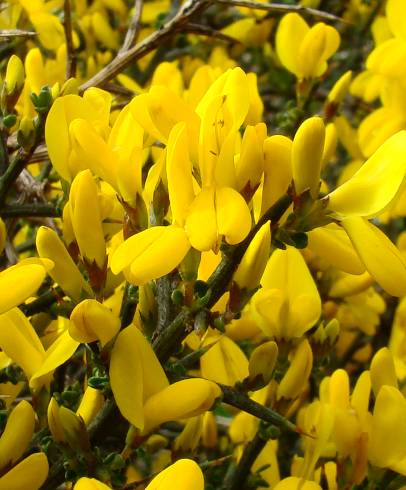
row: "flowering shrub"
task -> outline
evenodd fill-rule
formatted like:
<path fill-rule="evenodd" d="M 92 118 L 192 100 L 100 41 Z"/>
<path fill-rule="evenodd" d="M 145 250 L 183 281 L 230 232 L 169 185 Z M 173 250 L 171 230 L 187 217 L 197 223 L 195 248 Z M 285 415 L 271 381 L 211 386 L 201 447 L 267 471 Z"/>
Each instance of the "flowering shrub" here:
<path fill-rule="evenodd" d="M 406 489 L 406 189 L 406 3 L 402 0 L 336 0 L 269 3 L 246 0 L 135 0 L 15 0 L 4 3 L 0 15 L 2 70 L 0 140 L 0 490 L 133 490 L 238 490 L 268 488 L 276 490 Z"/>

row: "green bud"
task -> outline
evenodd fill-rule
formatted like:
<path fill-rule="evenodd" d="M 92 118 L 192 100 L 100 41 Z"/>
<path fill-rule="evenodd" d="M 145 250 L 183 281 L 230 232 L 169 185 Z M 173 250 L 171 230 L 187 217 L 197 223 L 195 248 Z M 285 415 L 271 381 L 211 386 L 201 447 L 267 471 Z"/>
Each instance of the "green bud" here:
<path fill-rule="evenodd" d="M 9 129 L 13 127 L 16 123 L 17 122 L 17 118 L 15 114 L 7 114 L 3 119 L 3 123 L 5 127 Z"/>

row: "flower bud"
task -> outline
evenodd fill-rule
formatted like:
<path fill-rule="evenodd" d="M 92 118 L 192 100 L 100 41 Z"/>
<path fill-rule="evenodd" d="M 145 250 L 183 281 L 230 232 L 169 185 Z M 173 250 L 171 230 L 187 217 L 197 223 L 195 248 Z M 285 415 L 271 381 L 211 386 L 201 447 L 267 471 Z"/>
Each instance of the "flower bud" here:
<path fill-rule="evenodd" d="M 59 415 L 60 423 L 63 429 L 65 439 L 67 443 L 73 450 L 85 453 L 90 450 L 90 446 L 89 435 L 83 420 L 76 414 L 62 405 L 59 409 Z"/>
<path fill-rule="evenodd" d="M 52 397 L 49 403 L 47 411 L 48 426 L 53 438 L 55 442 L 65 442 L 65 437 L 64 433 L 59 414 L 59 406 L 54 397 Z"/>
<path fill-rule="evenodd" d="M 17 134 L 17 143 L 27 151 L 31 149 L 34 144 L 36 135 L 35 134 L 35 129 L 33 119 L 28 117 L 22 117 Z"/>
<path fill-rule="evenodd" d="M 203 416 L 202 439 L 202 443 L 205 448 L 212 448 L 216 447 L 218 438 L 218 433 L 216 420 L 215 416 L 212 411 L 207 411 Z"/>
<path fill-rule="evenodd" d="M 78 173 L 72 183 L 69 199 L 70 207 L 70 212 L 74 234 L 82 257 L 89 265 L 95 264 L 96 267 L 101 270 L 105 267 L 106 261 L 106 246 L 103 232 L 100 206 L 98 196 L 98 189 L 90 170 L 85 170 Z"/>
<path fill-rule="evenodd" d="M 258 231 L 248 247 L 234 275 L 234 280 L 238 285 L 240 289 L 254 289 L 258 286 L 268 260 L 270 252 L 271 240 L 271 235 L 270 222 L 266 222 Z"/>
<path fill-rule="evenodd" d="M 323 121 L 320 117 L 312 117 L 303 122 L 297 131 L 293 142 L 292 151 L 292 161 L 293 179 L 295 186 L 295 191 L 298 196 L 309 187 L 311 196 L 314 200 L 318 196 L 320 177 L 321 163 L 324 149 L 325 135 L 325 129 Z"/>
<path fill-rule="evenodd" d="M 20 58 L 13 54 L 10 58 L 7 65 L 7 69 L 1 96 L 1 108 L 4 115 L 12 113 L 15 105 L 20 95 L 24 85 L 24 69 L 23 64 Z"/>
<path fill-rule="evenodd" d="M 8 61 L 6 74 L 5 81 L 5 86 L 7 94 L 10 95 L 18 91 L 21 91 L 24 84 L 24 67 L 22 62 L 20 58 L 13 54 Z"/>
<path fill-rule="evenodd" d="M 80 300 L 84 296 L 93 296 L 92 290 L 79 271 L 56 232 L 49 228 L 43 226 L 38 229 L 36 239 L 36 243 L 38 254 L 41 258 L 48 258 L 54 261 L 55 266 L 49 273 L 54 281 L 59 284 L 66 294 L 76 301 Z"/>
<path fill-rule="evenodd" d="M 249 369 L 249 381 L 255 386 L 255 390 L 261 388 L 269 383 L 272 378 L 274 369 L 278 355 L 278 345 L 273 341 L 268 341 L 255 348 L 250 357 L 248 369 Z"/>

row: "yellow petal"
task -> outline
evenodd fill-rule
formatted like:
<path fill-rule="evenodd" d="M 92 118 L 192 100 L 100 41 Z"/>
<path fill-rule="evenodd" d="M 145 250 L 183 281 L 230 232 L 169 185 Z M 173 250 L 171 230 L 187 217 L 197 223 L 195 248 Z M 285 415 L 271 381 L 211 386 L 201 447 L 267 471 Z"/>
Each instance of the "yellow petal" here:
<path fill-rule="evenodd" d="M 70 337 L 69 332 L 65 330 L 58 338 L 46 351 L 44 360 L 41 366 L 30 379 L 30 386 L 35 387 L 42 382 L 41 378 L 54 371 L 58 367 L 68 360 L 74 353 L 79 345 L 79 343 Z"/>
<path fill-rule="evenodd" d="M 200 361 L 201 374 L 204 378 L 227 385 L 234 385 L 236 382 L 241 381 L 248 376 L 248 361 L 243 351 L 239 348 L 237 344 L 227 337 L 223 336 L 205 353 L 201 356 Z M 208 337 L 207 341 L 210 343 L 214 340 Z"/>
<path fill-rule="evenodd" d="M 279 24 L 276 34 L 276 52 L 280 61 L 285 68 L 297 76 L 301 76 L 299 65 L 299 52 L 301 43 L 310 29 L 305 21 L 297 13 L 289 13 L 283 17 Z"/>
<path fill-rule="evenodd" d="M 404 415 L 406 411 L 406 401 L 398 389 L 391 386 L 385 385 L 380 390 L 376 399 L 372 420 L 371 437 L 369 447 L 369 459 L 372 464 L 379 467 L 386 467 L 390 465 L 395 464 L 406 457 L 406 449 L 404 443 L 406 436 L 406 419 Z"/>
<path fill-rule="evenodd" d="M 1 293 L 0 300 L 0 313 L 4 313 L 14 307 L 19 305 L 35 293 L 45 278 L 45 270 L 43 266 L 35 264 L 30 264 L 25 266 L 12 266 L 0 273 L 0 289 Z"/>
<path fill-rule="evenodd" d="M 197 195 L 190 207 L 186 221 L 186 231 L 191 244 L 194 248 L 200 251 L 209 251 L 217 242 L 217 224 L 215 204 L 215 191 L 214 187 L 206 187 Z"/>
<path fill-rule="evenodd" d="M 360 260 L 344 230 L 335 224 L 329 224 L 329 225 L 311 230 L 308 234 L 308 246 L 310 250 L 320 257 L 324 259 L 330 264 L 339 269 L 350 274 L 361 274 L 365 271 L 365 267 Z"/>
<path fill-rule="evenodd" d="M 54 263 L 54 267 L 49 273 L 55 282 L 73 299 L 77 301 L 84 296 L 93 296 L 93 293 L 89 285 L 85 280 L 69 254 L 61 240 L 58 236 L 55 231 L 42 225 L 38 230 L 36 238 L 36 244 L 39 257 L 52 259 Z"/>
<path fill-rule="evenodd" d="M 47 478 L 49 469 L 47 457 L 44 453 L 36 453 L 29 456 L 0 478 L 0 490 L 38 490 L 40 488 Z"/>
<path fill-rule="evenodd" d="M 74 490 L 109 490 L 112 488 L 93 478 L 91 478 L 81 477 L 77 482 L 74 487 Z"/>
<path fill-rule="evenodd" d="M 204 490 L 204 480 L 202 471 L 195 461 L 188 459 L 181 459 L 158 474 L 145 489 L 148 490 Z"/>
<path fill-rule="evenodd" d="M 220 396 L 221 392 L 220 388 L 213 382 L 199 378 L 181 380 L 171 385 L 148 398 L 144 406 L 145 422 L 145 430 L 149 430 L 154 427 L 168 421 L 177 420 L 195 416 L 203 413 L 211 408 L 216 398 Z M 165 410 L 161 409 L 166 406 Z"/>
<path fill-rule="evenodd" d="M 309 481 L 296 477 L 289 477 L 280 481 L 274 488 L 274 490 L 322 490 L 322 487 L 313 481 Z"/>
<path fill-rule="evenodd" d="M 306 388 L 306 384 L 312 369 L 313 363 L 313 355 L 312 350 L 308 341 L 304 339 L 295 350 L 292 356 L 291 362 L 289 367 L 279 384 L 277 391 L 277 399 L 285 398 L 286 399 L 292 399 L 297 397 Z"/>
<path fill-rule="evenodd" d="M 76 306 L 72 312 L 70 318 L 69 332 L 72 338 L 80 342 L 92 342 L 96 340 L 100 341 L 102 347 L 116 335 L 120 329 L 120 319 L 115 315 L 106 307 L 97 301 L 92 299 L 82 301 Z"/>
<path fill-rule="evenodd" d="M 41 366 L 45 355 L 44 349 L 34 329 L 31 324 L 25 316 L 19 309 L 16 308 L 1 316 L 0 341 L 0 347 L 12 360 L 22 368 L 27 378 L 30 378 L 35 371 Z"/>
<path fill-rule="evenodd" d="M 87 168 L 107 182 L 116 189 L 117 187 L 116 181 L 117 161 L 117 156 L 98 133 L 94 129 L 90 122 L 84 119 L 74 119 L 69 126 L 69 133 L 71 137 L 72 147 L 80 159 L 84 161 Z"/>
<path fill-rule="evenodd" d="M 232 279 L 237 283 L 240 288 L 254 289 L 258 286 L 266 266 L 270 254 L 271 240 L 271 233 L 270 222 L 268 221 L 258 231 L 248 247 Z"/>
<path fill-rule="evenodd" d="M 371 362 L 370 371 L 370 376 L 373 390 L 375 397 L 377 397 L 382 386 L 388 385 L 397 388 L 398 386 L 395 368 L 394 360 L 392 355 L 388 348 L 384 347 L 379 350 L 374 356 Z"/>
<path fill-rule="evenodd" d="M 319 188 L 321 164 L 323 154 L 325 138 L 325 127 L 323 121 L 320 117 L 312 117 L 304 121 L 296 132 L 292 147 L 292 168 L 296 194 L 300 194 L 309 187 L 312 198 L 317 198 Z"/>
<path fill-rule="evenodd" d="M 218 235 L 224 236 L 227 243 L 234 245 L 240 243 L 248 234 L 251 228 L 252 221 L 249 209 L 244 199 L 238 192 L 231 188 L 227 187 L 216 188 L 215 197 L 215 201 Z"/>
<path fill-rule="evenodd" d="M 261 215 L 265 212 L 287 191 L 292 179 L 292 165 L 291 161 L 292 149 L 292 141 L 287 137 L 279 135 L 275 135 L 265 139 L 263 147 L 264 157 L 264 180 L 262 198 Z"/>
<path fill-rule="evenodd" d="M 76 413 L 80 416 L 86 425 L 89 425 L 97 414 L 103 405 L 104 401 L 104 397 L 102 391 L 93 388 L 89 386 L 87 386 Z"/>
<path fill-rule="evenodd" d="M 385 234 L 371 223 L 362 218 L 357 217 L 353 217 L 342 220 L 342 225 L 346 231 L 354 247 L 368 271 L 381 286 L 384 289 L 390 294 L 394 296 L 402 296 L 406 295 L 406 264 L 404 258 L 392 242 L 387 238 Z"/>
<path fill-rule="evenodd" d="M 74 177 L 68 164 L 71 148 L 69 133 L 69 126 L 71 121 L 76 118 L 83 118 L 87 119 L 90 109 L 84 99 L 76 95 L 66 95 L 66 96 L 56 99 L 51 108 L 47 117 L 45 127 L 45 138 L 50 159 L 53 165 L 61 177 L 70 182 Z"/>
<path fill-rule="evenodd" d="M 98 198 L 98 188 L 90 170 L 85 170 L 78 173 L 73 182 L 70 191 L 69 200 L 73 231 L 82 257 L 90 263 L 96 262 L 99 269 L 103 269 L 106 259 L 106 245 L 102 225 L 101 210 Z"/>
<path fill-rule="evenodd" d="M 182 228 L 175 226 L 156 226 L 143 231 L 131 237 L 119 246 L 114 253 L 111 260 L 111 269 L 114 274 L 117 274 L 128 266 L 130 268 L 129 279 L 133 284 L 141 285 L 166 274 L 172 271 L 182 261 L 189 249 L 190 245 L 185 232 Z"/>
<path fill-rule="evenodd" d="M 406 7 L 405 3 L 401 0 L 388 0 L 386 7 L 386 16 L 391 32 L 397 37 L 403 38 L 403 40 L 406 40 L 406 27 L 402 19 L 404 19 L 406 15 Z"/>
<path fill-rule="evenodd" d="M 383 211 L 392 201 L 396 196 L 403 183 L 406 171 L 406 131 L 400 131 L 385 142 L 350 179 L 328 195 L 328 208 L 332 210 L 337 217 L 358 216 L 370 217 Z"/>
<path fill-rule="evenodd" d="M 138 329 L 133 325 L 121 331 L 116 340 L 111 353 L 110 370 L 111 387 L 116 401 L 122 415 L 136 427 L 142 429 L 144 424 L 143 404 L 146 398 L 163 389 L 169 384 L 165 374 L 150 345 Z M 134 380 L 138 381 L 134 387 Z"/>
<path fill-rule="evenodd" d="M 0 470 L 3 471 L 8 467 L 13 465 L 22 455 L 27 448 L 34 432 L 35 420 L 35 413 L 32 407 L 27 401 L 23 400 L 14 408 L 9 416 L 4 430 L 0 439 Z"/>
<path fill-rule="evenodd" d="M 188 148 L 188 137 L 185 123 L 181 122 L 176 125 L 170 133 L 167 148 L 166 168 L 167 172 L 169 199 L 170 199 L 173 221 L 178 225 L 183 226 L 189 208 L 194 198 L 192 175 L 192 162 L 191 164 Z"/>

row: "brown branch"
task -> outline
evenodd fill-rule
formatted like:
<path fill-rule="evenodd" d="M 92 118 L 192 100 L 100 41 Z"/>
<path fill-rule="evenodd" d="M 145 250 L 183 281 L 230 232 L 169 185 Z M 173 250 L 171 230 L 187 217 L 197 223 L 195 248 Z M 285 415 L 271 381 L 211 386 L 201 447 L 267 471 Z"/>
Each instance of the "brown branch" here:
<path fill-rule="evenodd" d="M 64 0 L 64 23 L 63 21 L 66 44 L 67 52 L 66 79 L 68 79 L 75 76 L 76 72 L 76 56 L 75 49 L 73 43 L 72 30 L 71 7 L 70 0 Z"/>
<path fill-rule="evenodd" d="M 263 10 L 283 14 L 292 12 L 297 13 L 306 14 L 332 21 L 346 22 L 345 20 L 335 15 L 316 9 L 299 5 L 293 5 L 266 3 L 261 3 L 250 0 L 212 0 L 213 3 L 238 7 L 245 7 L 250 9 Z"/>
<path fill-rule="evenodd" d="M 182 28 L 182 32 L 187 32 L 201 35 L 214 38 L 223 41 L 235 44 L 234 43 L 243 44 L 241 41 L 231 36 L 225 34 L 215 29 L 202 25 L 190 23 Z"/>
<path fill-rule="evenodd" d="M 143 7 L 143 0 L 135 0 L 134 9 L 134 13 L 132 18 L 128 29 L 122 46 L 119 52 L 123 52 L 127 51 L 134 45 L 137 40 L 141 25 L 141 18 Z"/>
<path fill-rule="evenodd" d="M 0 30 L 0 39 L 5 40 L 6 40 L 13 37 L 34 37 L 38 34 L 37 33 L 33 31 L 29 31 L 18 29 L 2 29 L 4 30 Z"/>
<path fill-rule="evenodd" d="M 123 52 L 119 52 L 115 58 L 99 72 L 80 86 L 79 91 L 82 92 L 88 88 L 101 86 L 121 72 L 128 66 L 136 60 L 144 56 L 151 51 L 160 46 L 183 26 L 187 24 L 192 16 L 206 8 L 209 4 L 209 0 L 188 0 L 182 6 L 176 15 L 166 23 L 159 29 L 127 51 Z"/>

